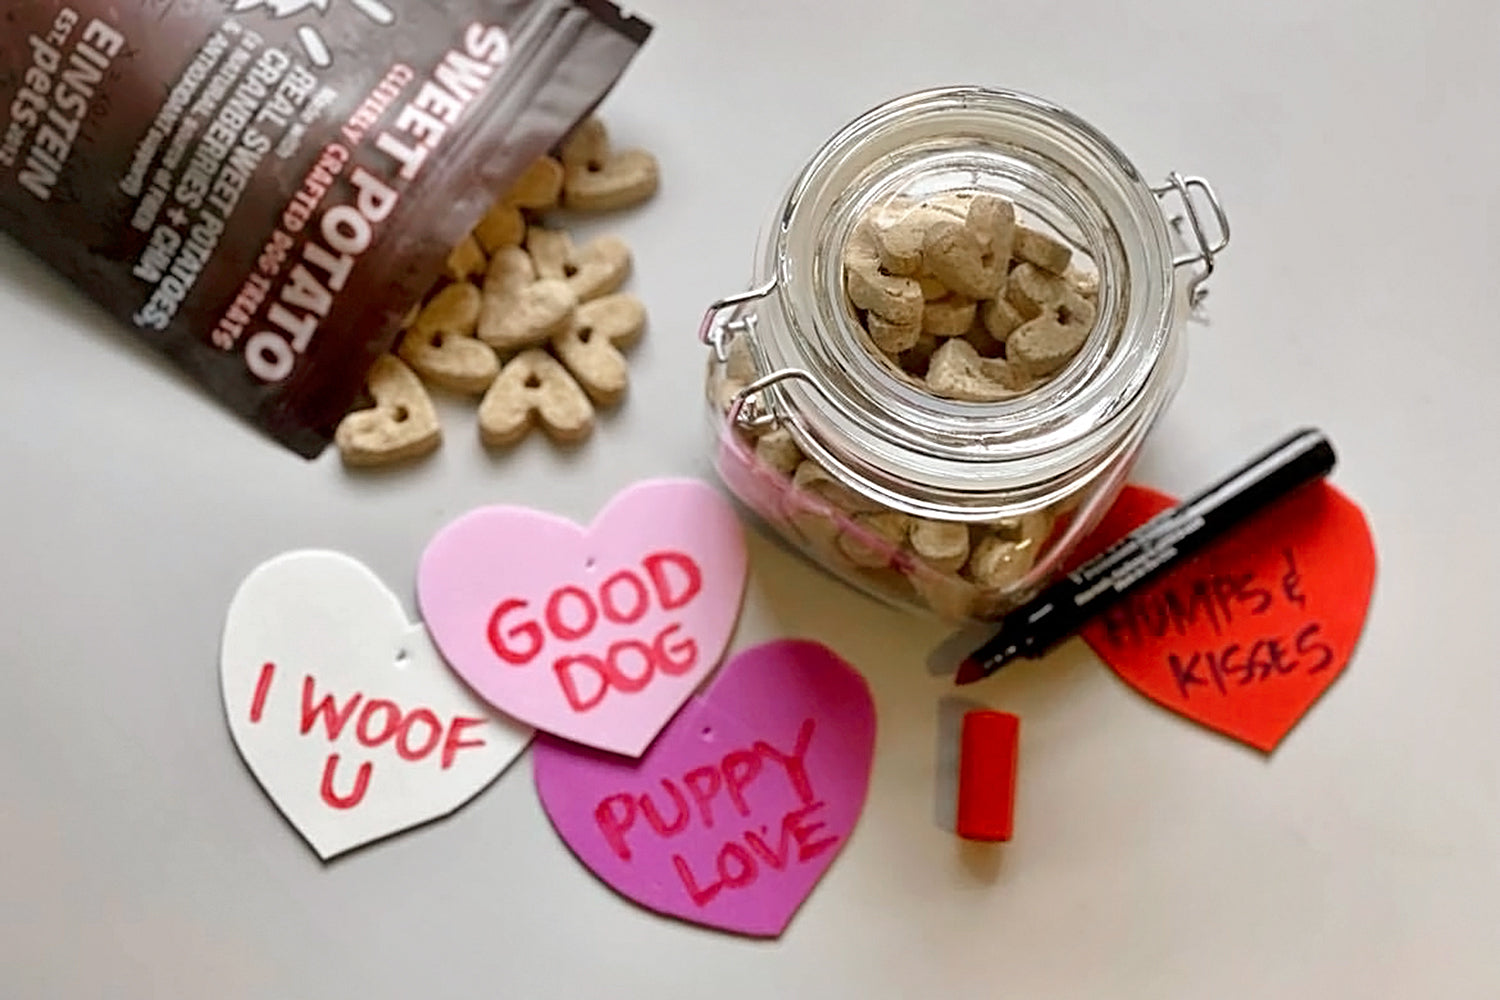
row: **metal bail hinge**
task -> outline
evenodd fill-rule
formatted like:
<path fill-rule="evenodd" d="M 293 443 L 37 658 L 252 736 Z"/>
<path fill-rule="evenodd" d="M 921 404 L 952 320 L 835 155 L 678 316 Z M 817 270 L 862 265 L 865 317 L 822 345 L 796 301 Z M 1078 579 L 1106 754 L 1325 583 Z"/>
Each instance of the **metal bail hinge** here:
<path fill-rule="evenodd" d="M 733 398 L 726 414 L 726 420 L 747 430 L 765 429 L 775 425 L 777 418 L 761 399 L 764 391 L 780 382 L 796 379 L 802 380 L 821 392 L 816 380 L 806 371 L 796 368 L 783 368 L 760 377 L 742 388 Z"/>
<path fill-rule="evenodd" d="M 708 307 L 700 325 L 698 336 L 700 342 L 713 348 L 715 360 L 722 364 L 729 359 L 725 333 L 744 334 L 752 329 L 755 317 L 753 313 L 735 316 L 721 322 L 720 317 L 725 311 L 770 295 L 776 288 L 777 280 L 773 277 L 761 285 L 717 300 Z"/>
<path fill-rule="evenodd" d="M 699 341 L 712 347 L 715 360 L 721 365 L 728 361 L 729 335 L 745 335 L 753 332 L 756 316 L 753 311 L 740 311 L 738 307 L 767 297 L 777 288 L 777 279 L 774 277 L 748 290 L 716 300 L 707 309 L 698 332 Z M 726 420 L 747 430 L 763 429 L 776 424 L 776 417 L 763 398 L 767 390 L 784 381 L 799 379 L 821 393 L 823 389 L 808 372 L 798 368 L 782 368 L 759 377 L 739 389 L 730 402 L 726 415 Z M 735 310 L 727 319 L 721 317 L 730 310 Z"/>
<path fill-rule="evenodd" d="M 1187 290 L 1189 305 L 1196 309 L 1207 296 L 1208 290 L 1204 285 L 1215 269 L 1215 257 L 1227 247 L 1230 237 L 1228 219 L 1216 194 L 1204 178 L 1192 176 L 1186 177 L 1173 170 L 1165 183 L 1150 190 L 1165 205 L 1166 196 L 1175 193 L 1181 201 L 1185 214 L 1168 214 L 1168 219 L 1180 235 L 1197 246 L 1173 258 L 1173 267 L 1199 265 L 1197 272 L 1188 281 Z M 1217 235 L 1211 239 L 1193 192 L 1199 192 L 1213 214 Z M 1191 231 L 1186 234 L 1182 232 L 1184 221 Z"/>

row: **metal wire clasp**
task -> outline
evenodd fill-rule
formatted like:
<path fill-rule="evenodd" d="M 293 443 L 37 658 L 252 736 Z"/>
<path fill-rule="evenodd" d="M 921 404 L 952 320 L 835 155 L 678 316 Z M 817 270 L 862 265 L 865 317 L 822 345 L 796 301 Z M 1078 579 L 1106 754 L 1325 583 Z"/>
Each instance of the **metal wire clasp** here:
<path fill-rule="evenodd" d="M 1208 295 L 1208 289 L 1204 285 L 1215 269 L 1215 257 L 1227 247 L 1230 237 L 1229 223 L 1220 201 L 1210 185 L 1203 177 L 1184 176 L 1174 170 L 1168 176 L 1166 183 L 1151 188 L 1153 194 L 1164 203 L 1169 194 L 1177 193 L 1186 215 L 1168 215 L 1173 226 L 1181 235 L 1183 223 L 1187 224 L 1196 247 L 1174 257 L 1173 267 L 1200 265 L 1199 269 L 1189 280 L 1187 287 L 1189 305 L 1196 309 Z M 1194 191 L 1200 192 L 1213 215 L 1217 236 L 1211 239 L 1193 196 Z"/>
<path fill-rule="evenodd" d="M 721 365 L 728 361 L 728 334 L 743 335 L 753 332 L 756 319 L 754 311 L 739 311 L 727 319 L 720 319 L 725 312 L 769 296 L 777 287 L 776 277 L 772 277 L 757 287 L 716 300 L 708 307 L 699 328 L 698 339 L 713 350 L 715 360 Z M 775 423 L 777 417 L 757 398 L 767 389 L 786 380 L 801 379 L 821 393 L 822 388 L 809 372 L 799 368 L 787 367 L 762 375 L 741 388 L 732 399 L 726 413 L 726 421 L 749 430 L 758 429 Z"/>
<path fill-rule="evenodd" d="M 715 358 L 720 364 L 729 360 L 725 333 L 743 334 L 752 330 L 755 319 L 753 312 L 739 315 L 722 322 L 720 317 L 725 311 L 766 297 L 775 290 L 777 282 L 774 276 L 762 284 L 745 291 L 716 300 L 708 307 L 700 324 L 698 335 L 700 342 L 713 348 Z"/>
<path fill-rule="evenodd" d="M 749 430 L 759 429 L 773 425 L 776 421 L 776 416 L 756 398 L 766 389 L 780 382 L 793 379 L 800 379 L 822 392 L 817 383 L 807 371 L 799 368 L 782 368 L 756 379 L 738 391 L 731 401 L 726 414 L 726 421 Z"/>

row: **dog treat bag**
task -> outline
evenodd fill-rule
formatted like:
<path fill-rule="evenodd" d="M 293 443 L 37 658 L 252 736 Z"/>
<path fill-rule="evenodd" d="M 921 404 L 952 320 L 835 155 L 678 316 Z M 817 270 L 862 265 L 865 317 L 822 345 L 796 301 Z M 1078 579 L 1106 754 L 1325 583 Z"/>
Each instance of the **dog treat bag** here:
<path fill-rule="evenodd" d="M 136 2 L 6 0 L 0 20 L 0 226 L 242 415 L 303 456 L 317 456 L 359 394 L 368 368 L 392 343 L 404 314 L 437 277 L 448 252 L 531 161 L 548 150 L 603 98 L 648 36 L 651 26 L 600 0 L 145 0 Z"/>

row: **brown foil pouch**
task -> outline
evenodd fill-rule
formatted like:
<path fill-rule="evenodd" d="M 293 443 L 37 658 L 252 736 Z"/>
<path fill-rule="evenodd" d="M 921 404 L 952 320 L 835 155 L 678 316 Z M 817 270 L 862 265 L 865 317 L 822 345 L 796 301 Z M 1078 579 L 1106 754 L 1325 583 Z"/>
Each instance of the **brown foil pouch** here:
<path fill-rule="evenodd" d="M 317 456 L 360 393 L 370 364 L 394 341 L 403 315 L 435 281 L 449 252 L 529 163 L 552 147 L 608 93 L 652 29 L 602 0 L 146 0 L 136 2 L 6 0 L 0 18 L 0 226 L 238 412 L 302 456 Z"/>

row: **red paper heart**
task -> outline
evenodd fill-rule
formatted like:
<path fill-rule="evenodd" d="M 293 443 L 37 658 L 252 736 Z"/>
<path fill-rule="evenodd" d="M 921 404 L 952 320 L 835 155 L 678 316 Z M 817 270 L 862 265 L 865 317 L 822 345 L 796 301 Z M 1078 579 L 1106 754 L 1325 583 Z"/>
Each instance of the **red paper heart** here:
<path fill-rule="evenodd" d="M 1376 560 L 1371 534 L 1361 509 L 1331 485 L 1321 481 L 1296 491 L 1096 618 L 1081 634 L 1098 656 L 1129 685 L 1170 710 L 1268 753 L 1273 750 L 1344 670 L 1361 634 L 1373 588 Z M 1176 501 L 1154 490 L 1128 485 L 1094 532 L 1082 543 L 1076 561 L 1087 559 Z"/>

